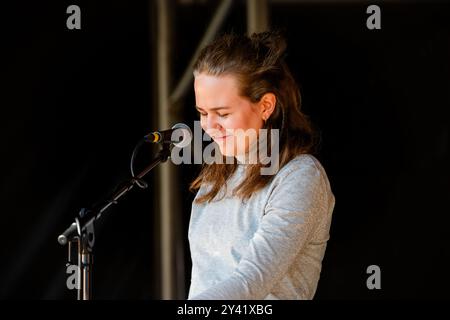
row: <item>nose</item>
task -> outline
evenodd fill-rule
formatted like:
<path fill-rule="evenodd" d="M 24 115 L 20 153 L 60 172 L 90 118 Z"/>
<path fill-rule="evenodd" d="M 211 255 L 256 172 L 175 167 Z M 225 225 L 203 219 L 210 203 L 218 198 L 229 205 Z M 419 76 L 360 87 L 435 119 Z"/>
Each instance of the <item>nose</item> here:
<path fill-rule="evenodd" d="M 220 122 L 220 119 L 214 114 L 209 114 L 202 118 L 202 120 L 201 125 L 204 131 L 212 138 L 223 135 L 224 130 L 225 131 Z"/>
<path fill-rule="evenodd" d="M 202 118 L 201 124 L 204 131 L 205 130 L 208 134 L 216 130 L 221 130 L 222 127 L 218 120 L 217 116 L 213 114 L 209 114 Z"/>

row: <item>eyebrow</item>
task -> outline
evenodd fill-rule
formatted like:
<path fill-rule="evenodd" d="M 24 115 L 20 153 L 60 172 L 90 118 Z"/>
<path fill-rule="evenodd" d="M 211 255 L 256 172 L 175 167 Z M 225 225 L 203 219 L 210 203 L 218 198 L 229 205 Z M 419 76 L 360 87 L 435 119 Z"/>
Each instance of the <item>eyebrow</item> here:
<path fill-rule="evenodd" d="M 213 111 L 217 110 L 226 109 L 232 108 L 228 106 L 220 106 L 218 107 L 214 107 L 209 109 L 209 110 Z M 202 108 L 197 106 L 195 106 L 197 110 L 202 111 L 206 111 Z"/>

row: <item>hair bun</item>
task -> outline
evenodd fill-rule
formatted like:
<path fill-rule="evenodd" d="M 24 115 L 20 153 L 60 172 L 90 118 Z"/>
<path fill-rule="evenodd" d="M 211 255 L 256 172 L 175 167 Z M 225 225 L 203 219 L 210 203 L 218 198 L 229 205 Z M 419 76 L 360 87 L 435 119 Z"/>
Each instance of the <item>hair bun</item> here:
<path fill-rule="evenodd" d="M 264 64 L 269 65 L 275 64 L 280 60 L 281 60 L 285 57 L 287 45 L 286 40 L 282 32 L 277 30 L 278 31 L 267 31 L 259 33 L 253 33 L 250 38 L 256 49 L 265 48 L 266 54 L 264 54 L 265 58 Z"/>

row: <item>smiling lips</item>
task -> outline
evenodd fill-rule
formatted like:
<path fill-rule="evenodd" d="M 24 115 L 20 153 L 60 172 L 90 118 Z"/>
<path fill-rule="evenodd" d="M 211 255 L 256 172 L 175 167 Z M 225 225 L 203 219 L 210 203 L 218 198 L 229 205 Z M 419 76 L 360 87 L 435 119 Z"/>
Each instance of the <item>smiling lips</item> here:
<path fill-rule="evenodd" d="M 213 139 L 218 140 L 224 140 L 231 135 L 227 135 L 229 136 L 216 137 Z"/>

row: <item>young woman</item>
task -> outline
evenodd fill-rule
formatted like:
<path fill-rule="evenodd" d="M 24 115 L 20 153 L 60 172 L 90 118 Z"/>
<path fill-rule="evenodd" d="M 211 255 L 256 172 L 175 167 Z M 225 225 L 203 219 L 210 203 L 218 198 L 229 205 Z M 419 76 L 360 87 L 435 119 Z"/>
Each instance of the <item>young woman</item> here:
<path fill-rule="evenodd" d="M 240 299 L 312 299 L 315 293 L 321 270 L 321 266 L 326 247 L 335 200 L 326 173 L 317 159 L 312 154 L 315 143 L 314 134 L 308 119 L 300 110 L 300 95 L 299 90 L 284 60 L 286 45 L 284 38 L 278 32 L 264 32 L 250 36 L 224 35 L 203 49 L 194 67 L 196 107 L 200 114 L 201 125 L 204 130 L 217 144 L 223 157 L 237 159 L 234 163 L 212 163 L 204 165 L 199 175 L 191 184 L 191 190 L 198 191 L 193 203 L 189 229 L 189 238 L 192 262 L 192 274 L 189 299 L 235 300 Z M 260 142 L 266 143 L 278 162 L 278 171 L 263 175 L 261 169 L 269 165 L 259 157 L 256 163 L 248 161 L 250 151 L 259 150 Z M 263 129 L 270 131 L 262 142 L 262 134 L 251 135 L 242 142 L 242 135 L 236 134 L 237 129 L 259 132 Z M 272 148 L 276 143 L 278 147 L 276 156 Z M 271 135 L 271 131 L 279 133 L 275 137 Z"/>

